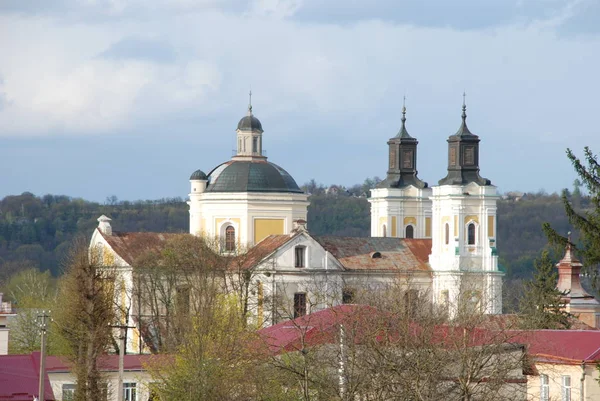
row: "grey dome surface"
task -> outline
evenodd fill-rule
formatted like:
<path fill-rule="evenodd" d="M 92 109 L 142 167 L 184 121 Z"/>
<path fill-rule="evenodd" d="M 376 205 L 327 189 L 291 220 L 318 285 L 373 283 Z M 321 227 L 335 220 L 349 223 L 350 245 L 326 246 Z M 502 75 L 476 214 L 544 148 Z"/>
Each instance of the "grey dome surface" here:
<path fill-rule="evenodd" d="M 238 124 L 237 128 L 238 130 L 247 131 L 258 131 L 263 132 L 262 125 L 260 121 L 253 114 L 249 113 L 250 114 L 246 116 L 241 119 Z"/>
<path fill-rule="evenodd" d="M 209 173 L 209 181 L 206 192 L 266 192 L 303 193 L 293 178 L 282 168 L 275 164 L 263 160 L 253 161 L 229 161 L 222 164 L 217 167 Z"/>
<path fill-rule="evenodd" d="M 190 176 L 190 180 L 207 180 L 208 178 L 206 174 L 201 170 L 197 170 Z"/>

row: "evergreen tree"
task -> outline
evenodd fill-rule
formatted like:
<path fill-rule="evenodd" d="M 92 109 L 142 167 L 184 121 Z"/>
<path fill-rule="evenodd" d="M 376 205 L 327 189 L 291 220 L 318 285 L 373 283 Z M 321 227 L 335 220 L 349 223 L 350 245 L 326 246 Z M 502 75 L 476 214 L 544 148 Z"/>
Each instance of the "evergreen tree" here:
<path fill-rule="evenodd" d="M 600 261 L 600 166 L 596 155 L 594 155 L 589 147 L 584 147 L 585 161 L 581 160 L 574 155 L 571 149 L 567 149 L 567 156 L 571 161 L 576 172 L 589 193 L 590 207 L 581 211 L 577 211 L 564 192 L 562 198 L 566 213 L 571 224 L 579 231 L 580 245 L 571 244 L 577 249 L 578 254 L 582 257 L 584 264 L 583 272 L 591 278 L 592 287 L 596 293 L 600 293 L 600 276 L 598 272 L 598 265 Z M 568 239 L 559 235 L 549 223 L 544 223 L 544 230 L 550 241 L 556 244 L 566 245 Z"/>
<path fill-rule="evenodd" d="M 534 272 L 533 279 L 525 283 L 525 292 L 520 301 L 520 306 L 523 328 L 528 329 L 566 329 L 570 328 L 570 314 L 564 310 L 565 304 L 562 298 L 565 294 L 557 289 L 558 273 L 550 256 L 548 251 L 544 250 L 540 258 L 534 261 Z"/>

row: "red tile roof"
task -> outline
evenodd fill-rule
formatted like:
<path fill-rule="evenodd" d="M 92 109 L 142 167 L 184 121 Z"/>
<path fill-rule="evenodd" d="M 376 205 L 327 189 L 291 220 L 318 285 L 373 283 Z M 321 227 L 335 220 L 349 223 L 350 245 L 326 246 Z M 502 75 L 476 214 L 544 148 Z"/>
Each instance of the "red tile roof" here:
<path fill-rule="evenodd" d="M 165 246 L 168 240 L 180 236 L 192 235 L 191 234 L 175 233 L 130 232 L 113 232 L 112 235 L 107 235 L 98 230 L 114 251 L 132 267 L 136 259 L 145 254 L 151 252 L 160 252 Z"/>
<path fill-rule="evenodd" d="M 537 360 L 550 362 L 579 364 L 583 361 L 593 363 L 600 362 L 600 331 L 594 330 L 532 330 L 534 331 L 520 331 L 514 340 L 530 345 L 528 351 L 531 355 L 535 356 Z"/>
<path fill-rule="evenodd" d="M 0 355 L 0 400 L 21 401 L 31 401 L 38 392 L 39 380 L 40 352 L 36 352 L 29 355 Z M 44 389 L 44 398 L 46 401 L 51 400 L 55 400 L 50 383 L 46 374 Z"/>
<path fill-rule="evenodd" d="M 314 236 L 315 240 L 341 262 L 344 267 L 349 270 L 359 270 L 400 271 L 411 270 L 430 271 L 428 260 L 431 249 L 431 239 L 407 239 L 383 237 L 342 237 Z M 382 257 L 373 257 L 375 252 L 379 252 Z"/>
<path fill-rule="evenodd" d="M 144 371 L 144 365 L 151 359 L 153 355 L 141 354 L 143 355 L 124 355 L 124 371 Z M 65 358 L 54 356 L 48 356 L 46 360 L 46 368 L 47 372 L 69 372 L 71 369 L 71 363 Z M 119 361 L 119 355 L 105 355 L 100 358 L 99 363 L 100 370 L 105 372 L 118 371 Z"/>

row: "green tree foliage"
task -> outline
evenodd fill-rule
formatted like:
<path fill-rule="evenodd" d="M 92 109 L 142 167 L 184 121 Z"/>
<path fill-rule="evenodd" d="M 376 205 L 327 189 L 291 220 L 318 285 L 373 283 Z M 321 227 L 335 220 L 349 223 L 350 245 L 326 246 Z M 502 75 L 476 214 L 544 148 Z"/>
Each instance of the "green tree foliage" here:
<path fill-rule="evenodd" d="M 596 292 L 600 294 L 600 277 L 597 266 L 600 262 L 600 165 L 597 159 L 589 147 L 584 147 L 584 161 L 576 157 L 571 149 L 567 149 L 567 156 L 572 163 L 575 170 L 589 194 L 589 204 L 581 210 L 577 209 L 565 191 L 563 192 L 562 201 L 567 216 L 573 227 L 579 231 L 580 243 L 576 248 L 584 263 L 583 273 L 587 274 L 591 279 L 592 286 Z M 562 231 L 550 222 L 544 223 L 544 229 L 550 241 L 556 244 L 566 244 L 568 239 L 560 235 Z"/>
<path fill-rule="evenodd" d="M 113 342 L 111 324 L 115 324 L 115 312 L 113 306 L 113 293 L 114 283 L 111 279 L 110 273 L 102 269 L 93 256 L 89 256 L 86 242 L 78 241 L 75 245 L 69 257 L 66 273 L 61 280 L 59 294 L 60 303 L 53 313 L 55 323 L 51 329 L 59 331 L 66 344 L 69 358 L 72 362 L 77 384 L 74 400 L 79 401 L 100 401 L 106 398 L 104 382 L 99 365 L 101 355 L 108 351 L 109 345 Z"/>
<path fill-rule="evenodd" d="M 540 258 L 534 262 L 535 269 L 532 280 L 525 282 L 525 291 L 521 299 L 520 305 L 522 320 L 522 326 L 526 329 L 567 329 L 571 327 L 570 320 L 571 316 L 568 312 L 564 311 L 565 303 L 562 298 L 565 294 L 560 291 L 556 288 L 558 278 L 558 274 L 555 264 L 548 251 L 544 250 Z"/>

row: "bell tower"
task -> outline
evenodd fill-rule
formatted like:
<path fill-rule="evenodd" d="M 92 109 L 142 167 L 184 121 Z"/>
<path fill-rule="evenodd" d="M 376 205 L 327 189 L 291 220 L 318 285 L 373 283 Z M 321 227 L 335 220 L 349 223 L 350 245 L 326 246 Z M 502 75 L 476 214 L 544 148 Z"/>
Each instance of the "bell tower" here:
<path fill-rule="evenodd" d="M 388 140 L 388 168 L 386 178 L 372 190 L 369 200 L 371 204 L 371 236 L 410 238 L 431 238 L 431 215 L 429 198 L 431 191 L 427 183 L 417 177 L 417 139 L 411 136 L 406 129 L 406 108 L 404 100 L 402 111 L 401 126 L 396 136 Z"/>
<path fill-rule="evenodd" d="M 463 93 L 462 122 L 459 130 L 448 138 L 448 167 L 447 174 L 432 190 L 432 250 L 429 259 L 433 274 L 433 292 L 434 302 L 447 305 L 451 314 L 455 313 L 462 303 L 469 303 L 486 313 L 498 314 L 502 312 L 501 286 L 503 273 L 499 271 L 496 238 L 496 204 L 498 197 L 495 188 L 488 179 L 479 176 L 479 137 L 471 132 L 467 126 L 466 104 Z"/>

